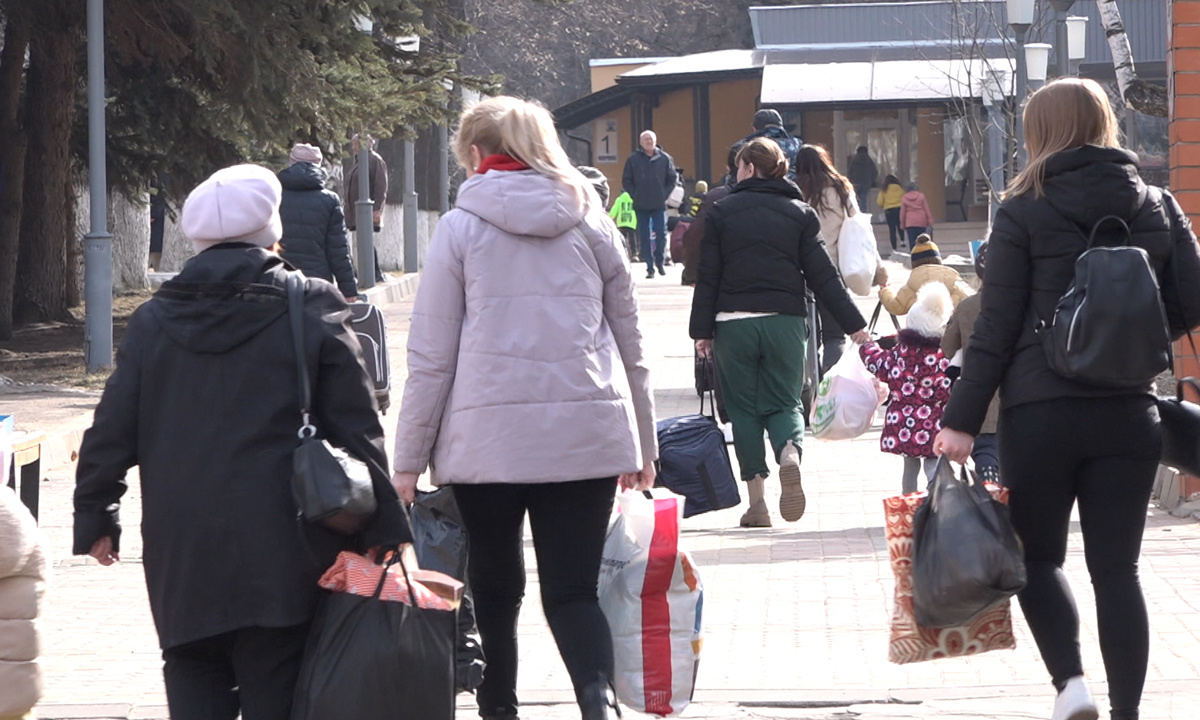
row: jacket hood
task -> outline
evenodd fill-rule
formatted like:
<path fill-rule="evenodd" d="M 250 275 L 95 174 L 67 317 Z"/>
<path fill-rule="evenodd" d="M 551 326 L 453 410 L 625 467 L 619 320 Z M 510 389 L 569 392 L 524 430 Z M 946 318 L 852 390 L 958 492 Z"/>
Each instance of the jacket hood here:
<path fill-rule="evenodd" d="M 492 171 L 479 175 L 474 175 L 463 183 L 458 192 L 457 207 L 479 217 L 507 233 L 520 236 L 550 238 L 559 237 L 581 222 L 587 209 L 585 197 L 578 193 L 575 188 L 562 181 L 542 175 L 533 170 L 517 171 Z"/>
<path fill-rule="evenodd" d="M 768 138 L 774 140 L 780 140 L 791 139 L 792 137 L 788 131 L 781 126 L 771 125 L 750 135 L 748 139 L 758 138 L 759 137 Z"/>
<path fill-rule="evenodd" d="M 921 196 L 921 192 L 917 190 L 913 190 L 911 191 L 907 191 L 903 196 L 902 200 L 906 202 L 914 203 L 919 202 Z"/>
<path fill-rule="evenodd" d="M 799 200 L 803 200 L 802 193 L 795 183 L 787 179 L 772 179 L 752 177 L 740 182 L 733 186 L 731 193 L 737 193 L 746 192 L 779 194 Z"/>
<path fill-rule="evenodd" d="M 300 162 L 282 170 L 277 174 L 282 186 L 285 190 L 299 191 L 324 189 L 327 176 L 326 170 L 317 165 L 305 162 Z"/>
<path fill-rule="evenodd" d="M 239 346 L 287 313 L 286 295 L 282 275 L 288 267 L 278 255 L 259 247 L 238 243 L 216 245 L 192 258 L 175 278 L 165 283 L 147 305 L 163 330 L 173 341 L 191 352 L 221 355 Z"/>
<path fill-rule="evenodd" d="M 1046 199 L 1057 212 L 1078 225 L 1086 235 L 1097 220 L 1108 215 L 1115 215 L 1127 221 L 1135 216 L 1144 203 L 1146 186 L 1139 178 L 1137 156 L 1124 149 L 1087 145 L 1053 154 L 1046 162 L 1043 188 Z"/>

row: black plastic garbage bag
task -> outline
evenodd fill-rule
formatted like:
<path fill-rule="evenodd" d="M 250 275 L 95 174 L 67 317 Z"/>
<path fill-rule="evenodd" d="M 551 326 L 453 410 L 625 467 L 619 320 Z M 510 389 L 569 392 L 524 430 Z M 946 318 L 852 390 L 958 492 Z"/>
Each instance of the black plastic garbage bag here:
<path fill-rule="evenodd" d="M 456 612 L 418 608 L 414 605 L 378 599 L 382 581 L 373 598 L 336 591 L 326 594 L 316 615 L 305 651 L 293 705 L 292 720 L 453 720 L 455 713 L 454 660 L 456 628 Z"/>
<path fill-rule="evenodd" d="M 422 569 L 439 571 L 465 583 L 467 579 L 469 541 L 450 487 L 445 487 L 432 492 L 418 491 L 411 512 L 411 523 L 417 560 Z M 476 624 L 469 587 L 465 590 L 459 610 L 456 661 L 456 685 L 459 691 L 473 692 L 482 682 L 485 660 Z"/>
<path fill-rule="evenodd" d="M 1024 587 L 1026 580 L 1022 546 L 1009 520 L 1008 508 L 992 498 L 981 481 L 968 479 L 964 468 L 961 478 L 956 478 L 947 459 L 938 462 L 934 476 L 930 481 L 928 497 L 915 513 L 913 523 L 913 604 L 918 625 L 929 628 L 963 627 L 991 607 L 1006 600 Z"/>

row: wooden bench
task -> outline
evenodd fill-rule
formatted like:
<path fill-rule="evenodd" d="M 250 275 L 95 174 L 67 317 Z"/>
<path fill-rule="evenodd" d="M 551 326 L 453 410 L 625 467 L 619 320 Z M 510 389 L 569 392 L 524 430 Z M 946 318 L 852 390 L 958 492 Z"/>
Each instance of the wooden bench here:
<path fill-rule="evenodd" d="M 41 445 L 46 439 L 45 432 L 19 432 L 12 435 L 12 458 L 10 468 L 8 486 L 17 492 L 21 500 L 36 519 L 39 513 L 39 505 L 41 474 Z"/>

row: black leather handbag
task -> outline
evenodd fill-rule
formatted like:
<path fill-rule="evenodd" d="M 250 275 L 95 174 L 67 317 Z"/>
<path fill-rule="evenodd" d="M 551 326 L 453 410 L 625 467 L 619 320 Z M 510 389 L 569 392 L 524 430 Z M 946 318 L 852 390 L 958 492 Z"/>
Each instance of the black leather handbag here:
<path fill-rule="evenodd" d="M 317 428 L 311 423 L 312 392 L 304 346 L 303 313 L 305 278 L 298 273 L 290 273 L 287 280 L 288 305 L 299 383 L 302 425 L 299 431 L 300 444 L 293 454 L 292 490 L 298 510 L 303 520 L 345 535 L 353 535 L 362 530 L 377 508 L 370 472 L 366 464 L 317 437 Z"/>
<path fill-rule="evenodd" d="M 1158 398 L 1158 409 L 1161 421 L 1162 445 L 1161 463 L 1194 476 L 1200 476 L 1200 405 L 1184 399 L 1184 388 L 1189 386 L 1195 391 L 1200 392 L 1200 379 L 1190 377 L 1177 380 L 1176 397 Z"/>

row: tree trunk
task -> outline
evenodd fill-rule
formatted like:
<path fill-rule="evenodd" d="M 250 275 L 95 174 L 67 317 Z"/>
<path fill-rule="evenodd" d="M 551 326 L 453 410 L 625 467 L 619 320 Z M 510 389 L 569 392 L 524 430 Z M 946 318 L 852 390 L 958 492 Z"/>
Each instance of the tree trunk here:
<path fill-rule="evenodd" d="M 14 317 L 17 322 L 71 321 L 70 299 L 77 298 L 77 265 L 70 259 L 78 257 L 78 252 L 68 252 L 68 244 L 77 243 L 74 188 L 75 177 L 70 148 L 77 97 L 79 33 L 77 24 L 66 22 L 54 26 L 37 27 L 31 37 L 26 110 L 28 145 L 25 179 L 25 202 L 21 225 Z"/>
<path fill-rule="evenodd" d="M 1105 30 L 1113 60 L 1119 91 L 1126 105 L 1145 114 L 1166 117 L 1168 109 L 1166 89 L 1138 78 L 1129 42 L 1116 0 L 1096 0 L 1103 26 Z"/>
<path fill-rule="evenodd" d="M 0 144 L 0 240 L 0 339 L 11 339 L 13 331 L 13 307 L 23 196 L 25 157 L 27 140 L 21 124 L 21 93 L 24 74 L 25 54 L 29 38 L 29 30 L 25 18 L 16 13 L 10 13 L 6 23 L 3 48 L 0 52 L 0 136 L 7 140 Z"/>

